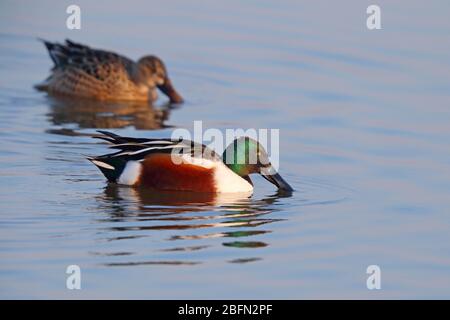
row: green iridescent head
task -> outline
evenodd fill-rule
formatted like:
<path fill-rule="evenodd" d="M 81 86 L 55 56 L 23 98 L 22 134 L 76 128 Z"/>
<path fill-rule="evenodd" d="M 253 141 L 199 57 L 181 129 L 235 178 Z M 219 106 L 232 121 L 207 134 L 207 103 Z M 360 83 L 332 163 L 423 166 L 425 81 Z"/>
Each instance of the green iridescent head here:
<path fill-rule="evenodd" d="M 222 157 L 223 162 L 235 173 L 242 177 L 251 183 L 249 175 L 255 173 L 261 174 L 264 178 L 278 187 L 279 189 L 287 191 L 293 191 L 292 187 L 281 177 L 273 167 L 265 150 L 261 144 L 255 140 L 248 137 L 241 137 L 234 140 L 224 151 Z"/>

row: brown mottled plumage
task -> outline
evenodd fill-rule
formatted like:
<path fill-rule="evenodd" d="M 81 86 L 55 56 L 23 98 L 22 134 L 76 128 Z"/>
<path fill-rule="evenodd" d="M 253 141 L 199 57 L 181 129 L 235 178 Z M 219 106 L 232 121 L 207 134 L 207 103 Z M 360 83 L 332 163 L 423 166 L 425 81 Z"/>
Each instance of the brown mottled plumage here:
<path fill-rule="evenodd" d="M 51 75 L 42 83 L 35 85 L 36 89 L 56 95 L 63 95 L 100 100 L 118 101 L 122 100 L 143 101 L 153 101 L 157 99 L 156 87 L 169 97 L 172 103 L 182 103 L 182 99 L 172 85 L 163 62 L 157 56 L 146 56 L 135 62 L 121 55 L 111 52 L 92 48 L 66 40 L 65 44 L 52 43 L 43 40 L 55 65 L 51 71 Z"/>

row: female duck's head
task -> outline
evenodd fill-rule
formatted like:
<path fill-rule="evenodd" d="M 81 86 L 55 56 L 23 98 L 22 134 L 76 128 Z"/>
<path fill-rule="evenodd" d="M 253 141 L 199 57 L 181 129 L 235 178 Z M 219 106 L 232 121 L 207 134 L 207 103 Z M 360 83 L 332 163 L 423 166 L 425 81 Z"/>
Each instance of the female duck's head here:
<path fill-rule="evenodd" d="M 182 103 L 183 99 L 180 95 L 175 89 L 170 79 L 169 78 L 167 70 L 162 60 L 155 56 L 145 56 L 138 61 L 138 80 L 143 83 L 152 87 L 156 86 L 166 95 L 169 97 L 171 103 Z"/>
<path fill-rule="evenodd" d="M 281 190 L 290 192 L 294 190 L 279 174 L 272 165 L 264 148 L 255 140 L 248 137 L 241 137 L 234 140 L 234 142 L 227 147 L 223 153 L 222 159 L 226 166 L 227 166 L 234 172 L 250 182 L 249 175 L 255 173 L 261 174 L 264 178 L 276 186 Z"/>

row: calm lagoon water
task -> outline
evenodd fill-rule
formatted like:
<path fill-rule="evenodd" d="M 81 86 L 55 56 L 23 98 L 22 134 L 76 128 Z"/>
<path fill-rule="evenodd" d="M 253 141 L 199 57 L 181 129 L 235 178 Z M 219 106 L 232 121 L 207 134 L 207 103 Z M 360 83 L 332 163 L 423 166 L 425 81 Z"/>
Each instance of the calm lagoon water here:
<path fill-rule="evenodd" d="M 450 4 L 445 1 L 377 1 L 382 10 L 382 30 L 369 31 L 366 27 L 366 8 L 371 2 L 356 1 L 321 1 L 225 1 L 221 4 L 207 1 L 129 1 L 113 4 L 109 1 L 77 1 L 82 11 L 82 30 L 67 30 L 65 25 L 67 1 L 2 1 L 0 8 L 0 298 L 371 298 L 450 298 L 450 18 Z M 280 196 L 264 179 L 255 179 L 256 191 L 251 199 L 205 199 L 165 197 L 107 185 L 99 172 L 82 155 L 107 152 L 105 145 L 87 136 L 102 127 L 124 135 L 148 137 L 168 137 L 174 128 L 193 128 L 193 120 L 202 120 L 204 128 L 280 128 L 281 172 L 297 191 L 290 197 Z M 51 62 L 38 37 L 61 41 L 65 38 L 120 52 L 134 59 L 151 52 L 164 58 L 177 88 L 188 101 L 179 108 L 169 108 L 162 97 L 153 107 L 128 104 L 107 105 L 54 99 L 33 90 L 32 85 L 46 78 Z M 82 269 L 82 290 L 66 290 L 66 266 L 76 264 Z M 375 264 L 382 270 L 382 290 L 366 289 L 366 267 Z"/>

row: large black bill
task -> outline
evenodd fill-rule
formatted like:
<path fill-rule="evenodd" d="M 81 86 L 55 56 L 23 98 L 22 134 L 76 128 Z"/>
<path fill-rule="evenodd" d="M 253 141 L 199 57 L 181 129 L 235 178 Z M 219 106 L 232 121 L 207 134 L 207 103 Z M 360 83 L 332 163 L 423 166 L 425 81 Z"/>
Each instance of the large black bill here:
<path fill-rule="evenodd" d="M 267 180 L 273 184 L 278 187 L 279 190 L 287 191 L 290 192 L 294 191 L 292 187 L 277 173 L 271 174 L 266 174 L 262 173 L 262 176 Z"/>
<path fill-rule="evenodd" d="M 164 80 L 164 84 L 158 86 L 158 87 L 163 93 L 169 97 L 171 103 L 182 103 L 183 101 L 183 99 L 178 93 L 173 86 L 169 78 L 166 78 L 165 82 Z"/>

